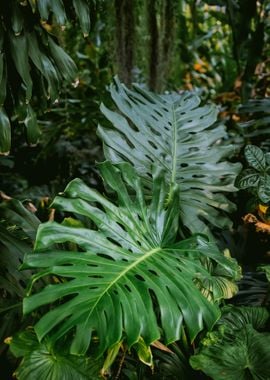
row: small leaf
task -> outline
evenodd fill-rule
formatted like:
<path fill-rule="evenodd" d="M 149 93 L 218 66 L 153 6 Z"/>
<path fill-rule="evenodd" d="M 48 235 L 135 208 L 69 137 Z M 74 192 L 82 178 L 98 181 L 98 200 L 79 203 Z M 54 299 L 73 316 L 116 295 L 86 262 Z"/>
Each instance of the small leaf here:
<path fill-rule="evenodd" d="M 22 33 L 24 24 L 24 19 L 19 5 L 17 2 L 13 2 L 12 5 L 12 11 L 11 22 L 13 31 L 16 37 Z"/>
<path fill-rule="evenodd" d="M 269 202 L 270 202 L 270 177 L 269 175 L 265 175 L 265 176 L 260 178 L 258 192 L 258 196 L 261 201 L 266 204 Z"/>
<path fill-rule="evenodd" d="M 89 6 L 86 0 L 73 0 L 73 5 L 78 18 L 79 18 L 80 25 L 84 35 L 84 37 L 87 37 L 89 33 L 90 29 L 90 19 Z"/>
<path fill-rule="evenodd" d="M 137 343 L 134 344 L 133 347 L 136 351 L 138 355 L 140 361 L 147 365 L 151 367 L 153 367 L 153 358 L 151 348 L 145 342 L 142 337 L 140 337 Z"/>
<path fill-rule="evenodd" d="M 1 108 L 4 104 L 6 96 L 7 77 L 7 70 L 4 53 L 0 53 L 0 106 Z"/>
<path fill-rule="evenodd" d="M 10 34 L 10 47 L 13 60 L 16 69 L 20 75 L 26 87 L 26 100 L 27 102 L 31 99 L 33 83 L 30 74 L 30 67 L 28 59 L 28 51 L 27 40 L 25 35 L 15 36 L 12 34 Z"/>
<path fill-rule="evenodd" d="M 266 167 L 266 163 L 264 154 L 262 150 L 258 147 L 253 145 L 247 145 L 245 148 L 245 155 L 246 159 L 250 166 L 259 171 L 264 171 Z"/>
<path fill-rule="evenodd" d="M 55 43 L 51 37 L 48 38 L 49 47 L 51 51 L 52 56 L 56 64 L 59 71 L 64 78 L 70 81 L 74 80 L 77 74 L 77 68 L 74 62 L 70 57 L 60 46 Z"/>
<path fill-rule="evenodd" d="M 4 109 L 0 107 L 0 155 L 8 155 L 10 150 L 11 144 L 11 127 L 9 119 Z"/>
<path fill-rule="evenodd" d="M 39 139 L 41 133 L 39 128 L 36 116 L 36 114 L 30 105 L 28 105 L 27 108 L 27 115 L 24 121 L 25 127 L 26 127 L 27 139 L 28 144 L 32 146 L 36 145 Z"/>
<path fill-rule="evenodd" d="M 260 175 L 253 169 L 246 169 L 241 172 L 236 179 L 235 184 L 235 186 L 239 188 L 240 189 L 246 189 L 252 187 L 256 187 L 260 178 Z"/>
<path fill-rule="evenodd" d="M 122 344 L 122 341 L 115 343 L 112 347 L 108 349 L 107 355 L 102 368 L 101 370 L 101 374 L 102 376 L 106 375 L 106 374 L 108 370 L 111 366 L 115 360 L 118 354 Z"/>

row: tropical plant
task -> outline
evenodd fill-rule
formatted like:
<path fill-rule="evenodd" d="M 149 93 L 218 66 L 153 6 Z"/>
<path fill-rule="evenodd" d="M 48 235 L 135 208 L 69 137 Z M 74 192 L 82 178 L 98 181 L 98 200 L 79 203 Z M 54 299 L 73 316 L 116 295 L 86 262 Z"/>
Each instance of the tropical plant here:
<path fill-rule="evenodd" d="M 244 152 L 245 156 L 250 168 L 243 170 L 237 178 L 235 184 L 240 189 L 247 189 L 251 190 L 256 196 L 258 200 L 264 204 L 268 204 L 270 200 L 270 153 L 264 153 L 259 147 L 252 145 L 247 145 Z"/>
<path fill-rule="evenodd" d="M 25 256 L 23 269 L 40 268 L 40 272 L 33 277 L 29 292 L 34 282 L 41 277 L 51 275 L 69 279 L 61 283 L 46 287 L 39 293 L 24 298 L 24 313 L 28 313 L 43 305 L 62 299 L 62 303 L 46 313 L 36 324 L 35 330 L 40 340 L 54 330 L 53 338 L 57 340 L 71 330 L 76 328 L 71 345 L 71 354 L 86 354 L 93 335 L 99 340 L 99 347 L 96 353 L 100 355 L 107 349 L 125 338 L 129 347 L 136 343 L 141 336 L 148 345 L 161 337 L 167 344 L 180 338 L 183 323 L 192 341 L 205 326 L 210 328 L 218 318 L 219 310 L 216 304 L 208 301 L 199 291 L 193 281 L 198 277 L 209 277 L 210 275 L 200 262 L 203 257 L 221 265 L 227 278 L 235 279 L 239 276 L 236 262 L 221 255 L 213 243 L 199 235 L 180 242 L 177 237 L 178 231 L 179 195 L 178 187 L 174 186 L 169 204 L 166 180 L 162 172 L 157 168 L 153 173 L 152 198 L 145 198 L 141 181 L 130 164 L 124 163 L 114 166 L 108 161 L 100 166 L 103 178 L 107 186 L 116 193 L 118 201 L 112 202 L 97 192 L 90 189 L 79 180 L 72 181 L 66 189 L 64 195 L 55 199 L 53 206 L 69 212 L 84 215 L 91 219 L 96 226 L 97 230 L 64 226 L 54 222 L 41 225 L 38 232 L 35 248 L 36 252 Z M 79 251 L 70 252 L 57 248 L 57 244 L 69 242 L 78 245 Z M 197 318 L 198 312 L 202 318 Z M 133 196 L 129 195 L 131 189 Z"/>
<path fill-rule="evenodd" d="M 5 198 L 0 205 L 0 247 L 1 251 L 0 262 L 1 266 L 0 275 L 0 290 L 1 294 L 0 309 L 0 338 L 1 342 L 8 336 L 21 326 L 22 320 L 22 300 L 25 294 L 25 290 L 28 282 L 31 276 L 31 272 L 27 271 L 21 272 L 18 269 L 22 262 L 25 252 L 32 250 L 36 232 L 40 222 L 31 211 L 26 208 L 22 203 L 17 200 L 5 196 Z M 4 350 L 5 346 L 1 343 L 0 347 L 0 352 Z"/>
<path fill-rule="evenodd" d="M 105 157 L 114 163 L 118 163 L 124 160 L 130 162 L 142 178 L 146 188 L 152 184 L 150 175 L 153 164 L 165 171 L 166 180 L 170 187 L 169 199 L 176 183 L 180 188 L 180 218 L 185 227 L 191 232 L 210 233 L 210 226 L 221 228 L 230 228 L 232 224 L 226 213 L 233 211 L 236 206 L 221 193 L 235 191 L 233 184 L 236 176 L 239 172 L 241 165 L 237 163 L 230 163 L 224 159 L 231 157 L 234 152 L 235 147 L 226 143 L 227 134 L 224 125 L 215 123 L 217 116 L 217 109 L 210 105 L 200 106 L 200 99 L 196 96 L 189 93 L 158 96 L 137 86 L 131 91 L 116 79 L 110 88 L 112 98 L 120 111 L 115 113 L 102 105 L 101 110 L 112 124 L 111 128 L 98 127 L 98 135 L 103 139 Z"/>
<path fill-rule="evenodd" d="M 11 146 L 11 117 L 15 116 L 25 125 L 27 140 L 30 145 L 37 143 L 40 134 L 35 112 L 30 104 L 37 96 L 45 106 L 48 99 L 52 102 L 56 101 L 61 84 L 64 79 L 73 82 L 77 74 L 76 66 L 70 57 L 58 44 L 53 27 L 59 26 L 64 27 L 68 19 L 72 19 L 74 12 L 79 20 L 84 34 L 87 35 L 90 27 L 89 4 L 87 0 L 66 1 L 58 0 L 35 1 L 29 0 L 25 1 L 11 0 L 7 4 L 1 3 L 0 8 L 1 21 L 0 26 L 0 145 L 0 154 L 8 154 Z"/>
<path fill-rule="evenodd" d="M 268 380 L 270 375 L 269 354 L 270 333 L 261 332 L 266 326 L 269 319 L 269 314 L 266 309 L 257 307 L 226 307 L 223 312 L 223 316 L 219 321 L 214 331 L 209 333 L 201 343 L 201 347 L 195 355 L 191 357 L 190 362 L 193 368 L 197 370 L 201 370 L 213 380 L 232 380 L 239 379 L 244 380 L 255 379 Z"/>
<path fill-rule="evenodd" d="M 19 358 L 23 357 L 23 361 L 14 374 L 18 380 L 29 380 L 44 379 L 51 380 L 62 379 L 71 380 L 75 379 L 82 380 L 94 380 L 99 379 L 99 371 L 101 364 L 99 361 L 83 357 L 71 355 L 65 350 L 65 347 L 57 348 L 52 345 L 49 338 L 45 339 L 44 342 L 40 343 L 32 329 L 29 329 L 17 334 L 6 342 L 10 345 L 10 350 L 15 357 Z"/>

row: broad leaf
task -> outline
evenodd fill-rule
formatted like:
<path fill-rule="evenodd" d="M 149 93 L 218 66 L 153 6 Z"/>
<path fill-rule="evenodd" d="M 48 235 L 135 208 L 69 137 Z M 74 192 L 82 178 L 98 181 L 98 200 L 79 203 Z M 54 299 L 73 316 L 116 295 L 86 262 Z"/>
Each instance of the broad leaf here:
<path fill-rule="evenodd" d="M 80 357 L 68 354 L 64 349 L 54 349 L 49 339 L 40 344 L 32 330 L 26 330 L 16 335 L 11 339 L 10 348 L 14 356 L 19 357 L 23 357 L 23 359 L 15 372 L 15 375 L 18 380 L 73 380 L 95 380 L 99 379 L 99 371 L 102 363 L 87 357 Z"/>
<path fill-rule="evenodd" d="M 259 173 L 253 169 L 245 169 L 247 170 L 243 170 L 236 179 L 235 184 L 235 186 L 239 188 L 240 189 L 246 189 L 252 187 L 256 187 L 259 181 L 260 177 Z"/>
<path fill-rule="evenodd" d="M 259 183 L 258 190 L 258 196 L 261 201 L 266 204 L 270 202 L 270 175 L 264 175 L 266 176 L 261 176 Z"/>
<path fill-rule="evenodd" d="M 220 340 L 215 345 L 204 348 L 199 354 L 192 357 L 190 361 L 193 368 L 202 371 L 213 380 L 248 380 L 252 379 L 259 380 L 266 380 L 270 378 L 270 353 L 269 349 L 270 341 L 270 333 L 259 333 L 249 325 L 245 325 L 232 340 Z"/>
<path fill-rule="evenodd" d="M 153 164 L 163 169 L 165 173 L 167 182 L 171 184 L 171 189 L 177 183 L 180 188 L 181 221 L 192 232 L 209 232 L 208 227 L 209 223 L 220 228 L 227 228 L 232 225 L 225 213 L 234 210 L 234 205 L 221 193 L 235 191 L 233 184 L 234 180 L 240 169 L 240 164 L 233 164 L 224 160 L 234 152 L 234 147 L 229 145 L 221 144 L 221 139 L 226 139 L 227 135 L 223 125 L 216 125 L 217 109 L 211 105 L 200 106 L 200 99 L 196 96 L 191 94 L 158 96 L 135 85 L 133 90 L 129 90 L 116 79 L 110 89 L 112 97 L 120 112 L 112 112 L 102 104 L 101 110 L 113 126 L 110 130 L 99 126 L 98 134 L 104 142 L 105 157 L 115 163 L 128 161 L 132 163 L 139 175 L 143 177 L 147 187 L 151 180 L 149 176 Z"/>
<path fill-rule="evenodd" d="M 247 145 L 245 148 L 245 157 L 250 166 L 259 171 L 264 171 L 266 167 L 265 157 L 263 151 L 258 147 L 254 145 Z"/>
<path fill-rule="evenodd" d="M 41 272 L 34 276 L 33 281 L 43 276 L 52 275 L 67 278 L 63 282 L 45 287 L 41 292 L 25 298 L 24 303 L 24 312 L 28 313 L 43 305 L 55 302 L 54 308 L 50 309 L 39 321 L 35 327 L 39 339 L 44 338 L 49 332 L 54 331 L 54 339 L 58 339 L 69 331 L 75 329 L 71 349 L 71 353 L 85 353 L 89 346 L 92 334 L 99 339 L 99 354 L 126 338 L 128 346 L 132 346 L 142 337 L 147 345 L 161 338 L 167 343 L 179 340 L 183 322 L 192 341 L 205 326 L 210 329 L 219 317 L 219 309 L 202 295 L 193 282 L 198 274 L 210 276 L 198 259 L 207 257 L 222 266 L 231 279 L 238 277 L 238 267 L 235 261 L 220 254 L 215 245 L 208 242 L 206 238 L 198 236 L 179 242 L 177 238 L 178 226 L 179 192 L 176 186 L 173 191 L 171 202 L 167 202 L 168 194 L 164 174 L 156 168 L 153 175 L 151 197 L 144 197 L 141 181 L 131 166 L 125 163 L 114 166 L 107 161 L 100 168 L 106 185 L 118 196 L 114 204 L 97 192 L 89 188 L 80 180 L 73 180 L 67 187 L 63 196 L 55 199 L 53 207 L 88 217 L 95 223 L 97 230 L 67 226 L 56 223 L 46 223 L 40 226 L 36 242 L 36 253 L 27 255 L 24 264 L 24 268 L 42 268 Z M 67 252 L 57 244 L 71 242 L 79 246 L 80 251 Z"/>
<path fill-rule="evenodd" d="M 269 350 L 270 338 L 270 333 L 260 333 L 256 330 L 264 329 L 270 316 L 266 309 L 259 307 L 225 307 L 222 318 L 218 321 L 217 330 L 209 334 L 202 342 L 202 346 L 198 353 L 190 358 L 190 363 L 194 369 L 201 370 L 213 380 L 248 380 L 252 379 L 259 380 L 267 380 L 270 375 L 270 354 Z"/>

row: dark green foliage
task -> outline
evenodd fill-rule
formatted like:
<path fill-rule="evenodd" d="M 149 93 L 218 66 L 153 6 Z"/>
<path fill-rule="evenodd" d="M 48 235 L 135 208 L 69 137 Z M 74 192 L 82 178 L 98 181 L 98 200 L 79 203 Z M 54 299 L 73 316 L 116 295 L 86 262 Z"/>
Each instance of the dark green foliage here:
<path fill-rule="evenodd" d="M 31 275 L 29 271 L 20 272 L 19 267 L 23 260 L 24 254 L 32 250 L 32 244 L 36 234 L 36 231 L 40 222 L 33 214 L 33 213 L 25 208 L 22 203 L 14 199 L 4 200 L 0 205 L 0 248 L 1 252 L 0 259 L 0 291 L 1 295 L 0 308 L 0 338 L 1 342 L 18 328 L 22 322 L 22 299 L 24 296 L 26 287 Z M 3 344 L 0 344 L 0 352 L 4 348 Z"/>
<path fill-rule="evenodd" d="M 20 122 L 25 125 L 27 140 L 30 145 L 37 143 L 40 135 L 39 127 L 34 113 L 29 104 L 31 101 L 35 103 L 36 98 L 46 101 L 54 102 L 57 98 L 63 78 L 70 82 L 75 80 L 77 73 L 75 64 L 66 52 L 58 45 L 56 37 L 53 33 L 52 18 L 54 24 L 62 26 L 66 24 L 68 19 L 73 18 L 71 10 L 72 2 L 59 0 L 30 1 L 20 2 L 16 0 L 10 0 L 9 3 L 0 3 L 0 14 L 1 18 L 0 27 L 0 115 L 0 154 L 8 154 L 10 150 L 10 125 L 7 114 L 10 118 L 16 114 L 15 108 L 20 106 L 21 110 L 17 116 Z M 73 1 L 75 13 L 79 19 L 84 34 L 88 33 L 90 28 L 89 13 L 89 5 L 87 0 Z"/>
<path fill-rule="evenodd" d="M 69 281 L 44 288 L 42 292 L 24 299 L 24 312 L 28 313 L 42 305 L 51 303 L 65 296 L 74 296 L 63 304 L 48 312 L 38 323 L 35 328 L 39 338 L 43 338 L 57 325 L 54 338 L 58 339 L 76 326 L 76 333 L 72 340 L 71 353 L 85 353 L 90 343 L 92 334 L 97 334 L 100 342 L 98 352 L 102 353 L 120 340 L 126 337 L 128 346 L 132 346 L 142 335 L 147 345 L 162 337 L 167 344 L 180 338 L 182 322 L 185 325 L 192 341 L 205 324 L 209 328 L 215 323 L 219 313 L 215 304 L 209 302 L 200 293 L 192 281 L 199 273 L 202 278 L 210 275 L 200 262 L 200 257 L 206 257 L 221 265 L 232 281 L 239 277 L 237 264 L 232 260 L 222 256 L 213 244 L 199 236 L 181 242 L 177 241 L 179 192 L 175 185 L 170 203 L 166 206 L 168 190 L 162 173 L 158 168 L 153 174 L 152 200 L 144 198 L 142 185 L 134 170 L 129 164 L 122 164 L 115 167 L 108 163 L 101 165 L 102 175 L 106 184 L 117 194 L 118 202 L 114 204 L 78 180 L 74 180 L 65 190 L 65 197 L 57 197 L 53 206 L 63 210 L 87 216 L 96 224 L 98 231 L 83 228 L 69 227 L 55 223 L 43 224 L 39 230 L 36 243 L 36 253 L 25 256 L 24 268 L 43 268 L 38 275 L 33 277 L 33 281 L 48 274 L 69 278 Z M 70 252 L 53 249 L 55 243 L 70 242 L 77 245 L 83 252 Z M 135 198 L 131 197 L 128 193 L 131 185 L 135 193 Z M 157 318 L 154 306 L 156 302 L 159 312 Z M 199 312 L 202 317 L 199 321 L 196 316 Z"/>
<path fill-rule="evenodd" d="M 213 380 L 233 380 L 237 379 L 246 380 L 254 379 L 268 380 L 270 375 L 270 355 L 269 350 L 270 338 L 270 334 L 265 332 L 259 332 L 266 327 L 266 324 L 269 319 L 269 314 L 266 309 L 261 308 L 243 307 L 239 308 L 235 307 L 229 307 L 224 310 L 222 317 L 218 323 L 218 328 L 212 332 L 202 341 L 200 351 L 189 360 L 194 369 L 201 370 Z"/>
<path fill-rule="evenodd" d="M 21 364 L 16 370 L 15 375 L 18 380 L 72 380 L 76 379 L 81 380 L 95 380 L 100 379 L 99 373 L 102 363 L 89 357 L 83 357 L 71 355 L 67 352 L 64 347 L 55 347 L 52 343 L 49 338 L 45 339 L 42 343 L 39 343 L 33 329 L 28 329 L 15 335 L 11 340 L 10 345 L 10 349 L 13 355 L 18 358 L 23 358 Z"/>
<path fill-rule="evenodd" d="M 240 189 L 254 189 L 259 201 L 265 204 L 268 204 L 270 200 L 270 154 L 268 153 L 265 154 L 259 147 L 252 145 L 247 145 L 245 148 L 245 157 L 250 167 L 251 168 L 243 170 L 236 180 L 235 185 Z"/>

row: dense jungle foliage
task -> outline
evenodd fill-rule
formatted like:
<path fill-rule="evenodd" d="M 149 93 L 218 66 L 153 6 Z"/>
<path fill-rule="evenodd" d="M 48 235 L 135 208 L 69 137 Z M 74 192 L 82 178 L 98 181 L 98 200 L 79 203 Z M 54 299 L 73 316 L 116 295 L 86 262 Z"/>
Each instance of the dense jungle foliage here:
<path fill-rule="evenodd" d="M 0 359 L 1 379 L 36 380 L 158 379 L 269 380 L 270 376 L 270 76 L 270 0 L 0 0 Z"/>

